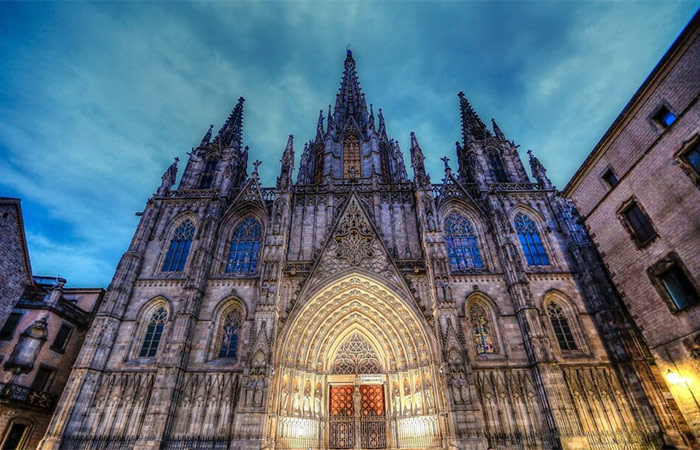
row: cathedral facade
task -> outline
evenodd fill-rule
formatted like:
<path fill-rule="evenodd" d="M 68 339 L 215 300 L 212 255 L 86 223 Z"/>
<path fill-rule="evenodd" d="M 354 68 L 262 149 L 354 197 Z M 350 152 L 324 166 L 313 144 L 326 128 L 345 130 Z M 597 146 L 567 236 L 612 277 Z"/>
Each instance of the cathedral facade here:
<path fill-rule="evenodd" d="M 666 444 L 695 449 L 697 445 L 643 342 L 628 318 L 570 201 L 559 196 L 538 160 L 530 153 L 531 181 L 516 147 L 495 124 L 487 128 L 462 93 L 458 94 L 463 136 L 457 144 L 455 171 L 446 157 L 443 181 L 432 184 L 417 137 L 411 133 L 410 154 L 414 177 L 409 178 L 398 142 L 390 137 L 381 108 L 376 115 L 361 91 L 352 54 L 348 52 L 334 109 L 319 115 L 315 138 L 304 145 L 294 182 L 295 151 L 291 135 L 284 150 L 275 187 L 260 186 L 257 160 L 248 174 L 248 149 L 242 145 L 243 97 L 216 136 L 211 127 L 190 157 L 176 189 L 177 160 L 166 172 L 156 193 L 148 200 L 128 250 L 123 255 L 40 448 L 45 449 L 483 449 L 490 448 L 651 449 Z"/>

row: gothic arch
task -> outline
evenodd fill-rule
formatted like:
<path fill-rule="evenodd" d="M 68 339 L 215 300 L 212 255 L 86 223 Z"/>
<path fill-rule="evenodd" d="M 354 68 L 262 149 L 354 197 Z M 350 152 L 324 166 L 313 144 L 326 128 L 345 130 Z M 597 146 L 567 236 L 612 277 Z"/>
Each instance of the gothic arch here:
<path fill-rule="evenodd" d="M 564 352 L 577 352 L 590 353 L 590 346 L 582 327 L 580 315 L 578 309 L 572 299 L 564 293 L 556 289 L 551 289 L 546 291 L 541 300 L 541 309 L 546 326 L 553 344 L 558 344 L 557 337 L 549 313 L 550 304 L 555 304 L 559 306 L 570 327 L 576 346 L 576 350 L 562 350 L 559 345 L 552 345 L 560 355 Z"/>
<path fill-rule="evenodd" d="M 194 253 L 195 245 L 201 225 L 199 218 L 194 211 L 188 210 L 179 213 L 169 220 L 164 232 L 161 236 L 160 242 L 161 242 L 157 260 L 153 269 L 155 274 L 159 276 L 167 275 L 169 273 L 162 270 L 169 251 L 172 239 L 180 226 L 187 220 L 191 221 L 194 228 L 194 232 L 192 238 L 192 243 L 188 251 L 187 260 L 185 264 L 185 269 L 190 259 L 190 255 Z M 180 270 L 174 273 L 181 273 Z"/>
<path fill-rule="evenodd" d="M 488 243 L 487 236 L 483 223 L 483 215 L 465 202 L 459 199 L 450 199 L 441 206 L 438 212 L 440 220 L 441 228 L 445 234 L 445 220 L 452 214 L 461 215 L 467 219 L 472 227 L 476 240 L 482 263 L 481 269 L 487 270 L 492 266 L 491 262 L 492 260 Z"/>
<path fill-rule="evenodd" d="M 545 218 L 542 213 L 529 205 L 521 203 L 511 209 L 508 214 L 510 224 L 516 237 L 518 233 L 515 227 L 515 220 L 519 213 L 524 215 L 531 219 L 535 226 L 540 238 L 546 254 L 550 266 L 557 266 L 557 255 L 555 251 L 555 247 L 551 240 L 554 237 L 548 232 L 549 226 Z M 527 264 L 525 253 L 519 241 L 517 247 L 518 247 L 524 263 Z"/>
<path fill-rule="evenodd" d="M 500 314 L 498 307 L 494 301 L 486 294 L 480 291 L 476 291 L 467 296 L 464 306 L 465 321 L 469 338 L 470 346 L 474 350 L 469 354 L 478 358 L 501 357 L 505 356 L 505 347 L 501 338 L 499 318 Z M 474 328 L 473 317 L 474 308 L 480 308 L 483 312 L 488 320 L 489 330 L 495 347 L 493 353 L 480 353 L 476 347 L 476 337 Z"/>
<path fill-rule="evenodd" d="M 210 362 L 220 359 L 219 354 L 221 340 L 222 328 L 227 315 L 232 312 L 238 312 L 239 318 L 238 340 L 240 341 L 243 335 L 245 321 L 248 315 L 248 307 L 245 302 L 235 296 L 229 296 L 220 301 L 213 310 L 208 336 L 209 336 L 208 342 L 207 361 Z M 242 353 L 238 352 L 235 362 L 236 364 L 241 361 Z"/>
<path fill-rule="evenodd" d="M 250 206 L 237 211 L 230 211 L 222 221 L 219 230 L 219 237 L 216 250 L 214 253 L 216 260 L 216 265 L 213 266 L 219 268 L 219 273 L 225 273 L 227 261 L 229 254 L 231 240 L 236 229 L 242 222 L 249 218 L 253 218 L 258 222 L 260 229 L 260 241 L 258 253 L 258 261 L 261 261 L 262 251 L 266 225 L 265 215 L 257 205 L 251 204 Z"/>
<path fill-rule="evenodd" d="M 172 313 L 173 309 L 171 301 L 162 295 L 159 295 L 150 299 L 143 304 L 137 314 L 135 322 L 134 338 L 131 343 L 127 358 L 131 360 L 141 358 L 139 354 L 146 336 L 149 322 L 159 309 L 164 309 L 166 315 L 164 327 L 159 343 L 158 354 L 162 348 L 162 343 L 167 340 L 170 329 L 169 325 L 172 321 Z"/>

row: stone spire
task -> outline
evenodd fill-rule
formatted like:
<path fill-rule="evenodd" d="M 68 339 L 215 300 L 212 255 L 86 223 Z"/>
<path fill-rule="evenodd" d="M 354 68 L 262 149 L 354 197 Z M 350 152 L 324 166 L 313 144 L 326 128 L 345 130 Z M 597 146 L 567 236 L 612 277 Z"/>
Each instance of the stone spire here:
<path fill-rule="evenodd" d="M 243 114 L 243 104 L 245 100 L 243 97 L 240 97 L 237 103 L 227 120 L 219 131 L 215 141 L 219 143 L 222 147 L 230 147 L 236 144 L 240 149 L 242 142 Z"/>
<path fill-rule="evenodd" d="M 201 141 L 200 146 L 200 147 L 204 147 L 208 145 L 210 143 L 212 135 L 213 128 L 213 124 L 211 124 L 208 130 Z"/>
<path fill-rule="evenodd" d="M 414 172 L 414 179 L 417 185 L 422 188 L 429 188 L 430 184 L 430 178 L 426 172 L 424 162 L 425 158 L 413 131 L 410 133 L 411 141 L 411 146 L 410 150 L 411 154 L 411 161 Z"/>
<path fill-rule="evenodd" d="M 492 120 L 492 125 L 496 138 L 500 139 L 501 140 L 506 140 L 506 138 L 504 134 L 496 122 L 492 117 L 491 122 Z"/>
<path fill-rule="evenodd" d="M 462 127 L 463 142 L 466 147 L 470 142 L 483 140 L 490 132 L 486 126 L 476 113 L 462 91 L 457 94 L 460 100 L 460 108 Z"/>
<path fill-rule="evenodd" d="M 348 48 L 344 66 L 344 71 L 339 94 L 337 95 L 334 116 L 336 125 L 342 128 L 350 117 L 354 118 L 357 124 L 360 128 L 364 128 L 368 112 L 364 96 L 361 91 L 359 82 L 355 68 L 355 61 L 352 56 L 352 51 Z"/>
<path fill-rule="evenodd" d="M 541 164 L 539 160 L 533 155 L 532 150 L 528 150 L 529 160 L 531 171 L 534 177 L 540 185 L 547 189 L 553 188 L 551 181 L 547 176 L 545 167 Z"/>
<path fill-rule="evenodd" d="M 179 157 L 175 157 L 173 162 L 168 168 L 165 172 L 162 177 L 162 181 L 161 186 L 157 189 L 157 195 L 161 196 L 168 192 L 172 187 L 175 184 L 178 168 Z M 211 132 L 211 126 L 210 129 Z"/>
<path fill-rule="evenodd" d="M 285 190 L 291 187 L 292 183 L 292 174 L 294 167 L 293 135 L 290 134 L 281 161 L 280 175 L 277 180 L 277 190 Z"/>

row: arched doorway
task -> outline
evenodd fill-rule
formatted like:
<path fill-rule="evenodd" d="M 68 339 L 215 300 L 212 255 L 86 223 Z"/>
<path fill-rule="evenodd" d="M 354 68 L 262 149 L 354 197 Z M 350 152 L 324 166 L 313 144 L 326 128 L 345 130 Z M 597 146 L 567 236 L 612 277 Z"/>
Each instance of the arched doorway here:
<path fill-rule="evenodd" d="M 271 406 L 273 419 L 269 433 L 277 448 L 353 449 L 399 448 L 422 449 L 438 447 L 443 434 L 439 413 L 443 410 L 436 368 L 437 350 L 429 329 L 415 311 L 391 289 L 369 277 L 353 274 L 325 286 L 293 312 L 281 334 L 276 356 L 276 377 Z"/>

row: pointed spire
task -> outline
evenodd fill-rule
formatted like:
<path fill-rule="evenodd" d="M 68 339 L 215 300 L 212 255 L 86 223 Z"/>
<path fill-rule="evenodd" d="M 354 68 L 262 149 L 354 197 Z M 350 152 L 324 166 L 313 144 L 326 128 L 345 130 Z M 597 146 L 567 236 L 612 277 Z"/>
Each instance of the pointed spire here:
<path fill-rule="evenodd" d="M 327 123 L 328 121 L 327 127 L 329 131 L 333 128 L 335 128 L 335 124 L 334 117 L 331 113 L 331 106 L 329 103 L 328 108 Z"/>
<path fill-rule="evenodd" d="M 200 146 L 200 147 L 204 147 L 208 145 L 210 143 L 213 129 L 213 124 L 211 124 L 208 130 L 201 141 Z"/>
<path fill-rule="evenodd" d="M 317 125 L 317 134 L 321 135 L 321 137 L 324 133 L 323 124 L 323 109 L 319 110 L 319 115 Z"/>
<path fill-rule="evenodd" d="M 414 132 L 412 130 L 410 134 L 411 140 L 411 161 L 414 172 L 414 178 L 418 186 L 422 188 L 426 188 L 430 186 L 430 179 L 426 172 L 424 164 L 425 158 L 418 142 Z"/>
<path fill-rule="evenodd" d="M 336 120 L 341 127 L 344 126 L 349 117 L 353 117 L 357 123 L 359 127 L 363 127 L 367 117 L 367 107 L 364 96 L 361 91 L 355 67 L 355 60 L 353 59 L 351 50 L 347 48 L 347 55 L 345 60 L 343 76 L 339 93 L 336 99 L 336 103 L 334 112 Z"/>
<path fill-rule="evenodd" d="M 374 117 L 373 104 L 370 104 L 370 110 L 369 119 L 369 123 L 368 125 L 370 129 L 374 129 L 375 127 L 375 121 Z"/>
<path fill-rule="evenodd" d="M 292 184 L 292 174 L 294 167 L 293 135 L 290 134 L 281 160 L 281 164 L 280 175 L 277 180 L 277 190 L 287 190 Z"/>
<path fill-rule="evenodd" d="M 545 167 L 541 164 L 539 160 L 533 155 L 532 150 L 528 150 L 529 160 L 531 171 L 534 177 L 538 182 L 542 186 L 547 189 L 553 188 L 553 185 L 550 180 L 547 176 Z"/>
<path fill-rule="evenodd" d="M 156 194 L 161 196 L 168 192 L 172 187 L 175 184 L 178 168 L 179 157 L 175 157 L 173 162 L 168 168 L 165 172 L 162 177 L 162 181 L 161 185 L 158 189 Z"/>
<path fill-rule="evenodd" d="M 496 137 L 501 140 L 506 140 L 506 138 L 504 134 L 496 122 L 492 117 L 491 122 L 492 120 L 492 126 Z"/>
<path fill-rule="evenodd" d="M 240 148 L 242 141 L 243 111 L 243 104 L 245 100 L 243 97 L 240 97 L 236 105 L 225 123 L 219 131 L 215 141 L 217 141 L 224 147 L 229 147 L 236 143 Z"/>
<path fill-rule="evenodd" d="M 470 142 L 476 140 L 482 140 L 491 133 L 486 126 L 476 113 L 462 91 L 457 94 L 460 100 L 460 108 L 462 127 L 463 141 L 465 146 Z"/>

